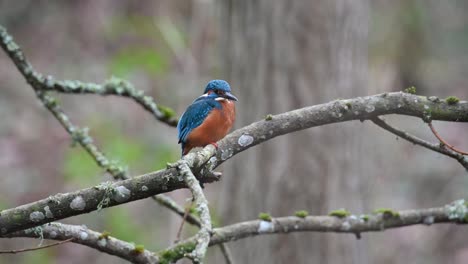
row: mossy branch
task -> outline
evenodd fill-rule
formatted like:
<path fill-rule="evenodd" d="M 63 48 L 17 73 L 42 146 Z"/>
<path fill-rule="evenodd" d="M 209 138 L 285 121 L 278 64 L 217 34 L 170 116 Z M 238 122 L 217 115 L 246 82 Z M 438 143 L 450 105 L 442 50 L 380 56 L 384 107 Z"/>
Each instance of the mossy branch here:
<path fill-rule="evenodd" d="M 154 116 L 158 120 L 170 126 L 176 127 L 178 121 L 174 111 L 167 107 L 158 105 L 151 96 L 145 95 L 143 91 L 136 89 L 130 82 L 114 77 L 111 78 L 102 84 L 87 83 L 75 80 L 56 80 L 51 76 L 44 77 L 43 75 L 35 71 L 31 64 L 26 60 L 24 55 L 20 48 L 14 41 L 11 35 L 9 35 L 4 27 L 0 26 L 0 45 L 5 50 L 17 67 L 19 71 L 23 74 L 29 84 L 37 91 L 51 91 L 64 93 L 81 94 L 116 95 L 131 98 Z"/>
<path fill-rule="evenodd" d="M 346 215 L 332 216 L 306 216 L 301 218 L 296 216 L 278 217 L 272 218 L 271 221 L 259 220 L 255 220 L 242 222 L 231 225 L 213 229 L 213 234 L 209 244 L 210 246 L 256 236 L 271 234 L 280 234 L 296 232 L 320 232 L 343 233 L 355 234 L 359 238 L 361 233 L 372 232 L 380 232 L 390 229 L 423 224 L 428 225 L 444 223 L 461 224 L 466 224 L 468 209 L 464 200 L 458 200 L 444 206 L 433 208 L 397 211 L 388 209 L 378 210 L 374 213 L 365 215 L 355 215 L 346 211 Z M 195 236 L 183 241 L 164 251 L 168 254 L 175 251 L 180 252 L 180 249 L 185 247 L 194 243 Z"/>
<path fill-rule="evenodd" d="M 209 244 L 211 246 L 256 236 L 271 234 L 280 234 L 296 232 L 319 232 L 346 233 L 358 235 L 368 232 L 381 232 L 389 229 L 405 227 L 416 225 L 430 225 L 443 223 L 466 224 L 468 212 L 467 202 L 462 199 L 440 207 L 400 211 L 385 209 L 378 209 L 370 214 L 349 214 L 343 217 L 329 216 L 309 216 L 299 217 L 295 216 L 277 217 L 271 219 L 271 221 L 253 220 L 213 229 Z M 90 230 L 83 226 L 78 226 L 55 223 L 51 223 L 40 227 L 45 239 L 65 240 L 73 237 L 73 243 L 78 243 L 128 260 L 134 263 L 147 263 L 162 264 L 173 263 L 182 258 L 195 249 L 197 236 L 193 236 L 166 249 L 155 253 L 142 248 L 140 253 L 136 254 L 134 245 L 115 238 L 106 233 L 101 233 Z M 12 233 L 3 237 L 38 237 L 34 229 L 28 229 Z M 386 212 L 391 212 L 392 217 L 387 216 Z"/>

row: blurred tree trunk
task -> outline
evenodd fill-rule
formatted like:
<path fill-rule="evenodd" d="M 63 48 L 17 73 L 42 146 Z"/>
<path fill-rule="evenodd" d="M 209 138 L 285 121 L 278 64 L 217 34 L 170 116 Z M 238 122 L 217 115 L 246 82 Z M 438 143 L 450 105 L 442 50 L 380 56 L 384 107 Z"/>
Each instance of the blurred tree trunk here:
<path fill-rule="evenodd" d="M 242 126 L 262 118 L 267 115 L 341 98 L 364 95 L 368 93 L 368 0 L 295 0 L 291 1 L 269 0 L 224 0 L 221 14 L 222 30 L 223 75 L 231 82 L 234 93 L 240 98 L 237 125 Z M 254 148 L 236 157 L 224 167 L 225 175 L 218 205 L 223 224 L 256 218 L 259 212 L 268 212 L 275 216 L 291 215 L 297 210 L 306 209 L 311 214 L 325 214 L 331 210 L 343 207 L 358 212 L 368 208 L 364 202 L 368 191 L 366 183 L 371 170 L 372 157 L 365 157 L 365 149 L 371 144 L 366 141 L 366 130 L 360 122 L 314 129 L 278 138 L 273 141 Z M 354 237 L 311 233 L 249 239 L 231 244 L 237 263 L 352 263 L 368 263 L 368 257 L 364 252 L 366 241 L 356 242 Z"/>

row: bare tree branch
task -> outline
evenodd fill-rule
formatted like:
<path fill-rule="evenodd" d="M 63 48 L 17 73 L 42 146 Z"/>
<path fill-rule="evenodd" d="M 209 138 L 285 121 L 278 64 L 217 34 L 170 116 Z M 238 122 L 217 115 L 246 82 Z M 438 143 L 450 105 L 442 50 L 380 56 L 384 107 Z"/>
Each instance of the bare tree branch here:
<path fill-rule="evenodd" d="M 426 97 L 400 92 L 394 92 L 356 98 L 332 101 L 328 103 L 311 106 L 276 115 L 267 115 L 264 121 L 259 121 L 239 129 L 233 132 L 223 139 L 218 142 L 219 149 L 212 165 L 217 166 L 234 155 L 249 148 L 278 136 L 309 128 L 335 123 L 356 120 L 370 120 L 378 116 L 391 114 L 395 114 L 426 118 L 428 113 L 431 113 L 431 119 L 435 120 L 459 122 L 468 122 L 468 102 L 464 101 L 451 105 L 441 101 L 431 101 Z"/>
<path fill-rule="evenodd" d="M 156 119 L 168 125 L 173 127 L 177 126 L 178 120 L 173 110 L 165 106 L 157 104 L 151 96 L 144 95 L 143 90 L 137 90 L 132 84 L 125 80 L 120 79 L 116 77 L 112 77 L 103 84 L 85 83 L 75 80 L 56 81 L 52 79 L 45 83 L 38 79 L 37 82 L 41 84 L 40 87 L 41 90 L 75 94 L 87 94 L 110 95 L 114 95 L 128 97 L 132 99 L 153 115 Z"/>
<path fill-rule="evenodd" d="M 367 232 L 379 232 L 389 229 L 423 224 L 428 225 L 445 223 L 460 224 L 466 224 L 468 208 L 466 200 L 458 200 L 444 206 L 432 208 L 400 211 L 395 211 L 388 209 L 380 209 L 371 214 L 356 215 L 345 212 L 341 215 L 333 216 L 306 216 L 302 217 L 292 216 L 273 218 L 269 221 L 261 220 L 253 220 L 213 229 L 213 234 L 210 239 L 209 246 L 212 246 L 237 240 L 261 235 L 300 232 L 323 232 L 359 234 Z M 144 249 L 138 254 L 136 254 L 134 245 L 88 229 L 83 226 L 78 226 L 55 223 L 50 223 L 40 227 L 46 239 L 63 240 L 73 238 L 72 242 L 82 244 L 110 254 L 115 255 L 136 263 L 172 263 L 184 257 L 194 249 L 197 236 L 192 237 L 156 254 Z M 9 234 L 5 237 L 38 237 L 34 228 L 20 231 Z"/>
<path fill-rule="evenodd" d="M 174 212 L 178 215 L 183 218 L 189 223 L 195 226 L 200 227 L 201 227 L 201 225 L 199 219 L 193 214 L 189 212 L 187 213 L 185 217 L 184 218 L 185 213 L 185 209 L 184 209 L 174 201 L 174 200 L 163 194 L 160 194 L 156 195 L 151 197 L 151 198 L 156 201 L 163 206 L 169 209 Z"/>
<path fill-rule="evenodd" d="M 158 120 L 170 126 L 176 126 L 178 121 L 175 116 L 174 111 L 166 107 L 160 106 L 155 103 L 152 97 L 144 95 L 143 91 L 135 89 L 129 82 L 116 78 L 112 78 L 103 84 L 85 83 L 74 80 L 59 81 L 55 80 L 50 76 L 45 77 L 41 74 L 35 71 L 31 64 L 27 61 L 19 46 L 14 42 L 12 37 L 7 33 L 6 29 L 0 26 L 0 45 L 7 53 L 13 61 L 18 69 L 24 76 L 29 84 L 37 91 L 53 91 L 67 93 L 84 94 L 117 95 L 131 98 L 152 114 Z"/>
<path fill-rule="evenodd" d="M 255 220 L 237 223 L 232 225 L 214 229 L 210 242 L 210 246 L 255 236 L 271 234 L 277 234 L 297 232 L 318 232 L 347 233 L 354 234 L 359 238 L 361 233 L 368 232 L 381 232 L 388 229 L 417 225 L 421 224 L 428 225 L 443 223 L 463 224 L 467 224 L 467 214 L 468 210 L 466 200 L 458 200 L 442 207 L 423 209 L 399 211 L 395 211 L 387 209 L 376 210 L 375 213 L 367 215 L 354 215 L 346 213 L 340 216 L 309 216 L 301 217 L 293 216 L 273 218 L 269 221 L 261 220 Z M 170 261 L 176 261 L 184 256 L 187 251 L 193 247 L 196 237 L 194 236 L 171 247 L 158 253 L 162 260 L 164 256 L 171 256 Z"/>
<path fill-rule="evenodd" d="M 201 227 L 196 236 L 196 245 L 194 250 L 186 255 L 196 263 L 202 263 L 207 250 L 210 239 L 210 235 L 212 228 L 211 217 L 209 211 L 208 202 L 205 197 L 202 189 L 198 181 L 192 172 L 190 168 L 189 160 L 183 158 L 177 165 L 180 172 L 186 184 L 191 191 L 195 205 L 196 205 L 196 210 L 200 213 Z"/>
<path fill-rule="evenodd" d="M 177 171 L 174 169 L 170 170 L 163 170 L 114 183 L 106 182 L 94 187 L 64 194 L 59 194 L 28 204 L 11 209 L 3 210 L 0 214 L 0 230 L 1 234 L 5 234 L 43 224 L 75 215 L 78 215 L 104 208 L 144 198 L 181 188 L 186 186 L 182 178 L 176 177 Z M 207 179 L 205 176 L 202 181 L 207 182 L 218 179 Z"/>
<path fill-rule="evenodd" d="M 123 241 L 106 234 L 97 232 L 89 229 L 84 226 L 70 225 L 53 222 L 39 227 L 24 230 L 12 233 L 5 237 L 13 238 L 16 237 L 26 237 L 37 238 L 37 234 L 36 229 L 40 228 L 44 239 L 60 240 L 60 241 L 72 239 L 71 242 L 81 244 L 98 250 L 127 260 L 134 263 L 158 263 L 158 259 L 154 253 L 142 248 L 137 248 L 134 244 Z"/>
<path fill-rule="evenodd" d="M 462 166 L 468 170 L 468 159 L 462 155 L 450 149 L 445 148 L 439 144 L 434 144 L 426 141 L 408 133 L 395 127 L 388 124 L 382 117 L 377 117 L 371 120 L 380 127 L 408 141 L 434 151 L 450 157 L 458 161 Z"/>
<path fill-rule="evenodd" d="M 214 234 L 210 242 L 210 246 L 220 243 L 237 240 L 246 237 L 266 234 L 279 233 L 286 233 L 302 231 L 330 232 L 341 233 L 349 233 L 354 234 L 368 232 L 379 232 L 388 229 L 421 224 L 428 225 L 443 223 L 465 224 L 468 210 L 467 205 L 465 200 L 457 200 L 445 206 L 433 208 L 398 211 L 394 211 L 386 209 L 382 210 L 376 210 L 380 212 L 366 215 L 349 215 L 344 217 L 326 216 L 307 216 L 302 218 L 294 216 L 273 218 L 271 222 L 267 222 L 262 220 L 256 220 L 238 223 L 213 230 Z"/>

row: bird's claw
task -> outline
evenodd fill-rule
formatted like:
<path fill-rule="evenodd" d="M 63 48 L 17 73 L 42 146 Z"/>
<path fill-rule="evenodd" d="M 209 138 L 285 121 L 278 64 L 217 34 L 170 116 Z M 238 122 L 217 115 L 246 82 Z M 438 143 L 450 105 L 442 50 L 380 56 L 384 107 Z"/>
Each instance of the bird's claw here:
<path fill-rule="evenodd" d="M 215 142 L 211 142 L 210 144 L 214 146 L 217 151 L 219 148 L 218 144 Z"/>

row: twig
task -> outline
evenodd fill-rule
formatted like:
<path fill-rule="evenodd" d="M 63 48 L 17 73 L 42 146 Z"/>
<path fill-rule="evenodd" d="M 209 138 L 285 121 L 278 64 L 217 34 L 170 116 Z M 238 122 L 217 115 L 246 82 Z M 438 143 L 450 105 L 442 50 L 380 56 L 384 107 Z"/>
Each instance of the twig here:
<path fill-rule="evenodd" d="M 189 216 L 190 209 L 193 203 L 193 200 L 192 202 L 189 207 L 188 205 L 185 209 L 184 216 L 183 214 L 182 220 L 177 232 L 175 241 L 173 242 L 175 243 L 179 242 L 184 225 L 184 224 L 186 221 L 188 214 Z"/>
<path fill-rule="evenodd" d="M 198 218 L 193 214 L 189 212 L 185 213 L 186 211 L 172 199 L 167 196 L 163 194 L 159 194 L 155 196 L 150 197 L 159 203 L 163 206 L 169 209 L 174 212 L 182 218 L 183 218 L 189 223 L 195 226 L 200 227 L 200 222 Z"/>
<path fill-rule="evenodd" d="M 432 122 L 429 122 L 428 125 L 434 135 L 443 145 L 452 150 L 455 152 L 459 153 L 463 155 L 468 155 L 468 152 L 463 151 L 456 148 L 452 145 L 448 144 L 438 133 L 435 129 L 432 124 Z"/>
<path fill-rule="evenodd" d="M 388 124 L 384 119 L 380 117 L 372 118 L 372 122 L 373 122 L 380 127 L 408 141 L 426 148 L 431 150 L 442 154 L 452 158 L 458 161 L 462 166 L 468 170 L 468 160 L 462 155 L 456 152 L 449 149 L 443 147 L 439 144 L 434 144 L 426 141 Z"/>
<path fill-rule="evenodd" d="M 231 252 L 226 244 L 227 243 L 220 243 L 219 246 L 223 255 L 225 259 L 225 263 L 228 264 L 234 264 L 234 263 Z"/>
<path fill-rule="evenodd" d="M 48 80 L 47 84 L 39 80 L 41 90 L 75 94 L 95 94 L 104 96 L 109 95 L 113 95 L 131 98 L 132 99 L 150 113 L 158 120 L 168 125 L 173 127 L 177 126 L 178 119 L 177 118 L 174 111 L 168 107 L 157 104 L 151 96 L 145 95 L 142 90 L 137 90 L 132 84 L 125 80 L 120 79 L 116 77 L 112 77 L 103 84 L 85 83 L 80 81 L 72 80 L 57 81 L 52 79 Z"/>
<path fill-rule="evenodd" d="M 0 254 L 15 254 L 25 252 L 38 250 L 55 246 L 69 242 L 73 240 L 75 238 L 70 238 L 65 240 L 56 242 L 51 244 L 37 247 L 31 248 L 26 248 L 14 250 L 0 250 Z"/>

